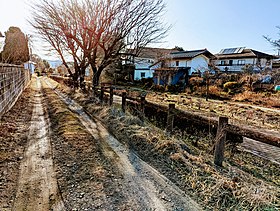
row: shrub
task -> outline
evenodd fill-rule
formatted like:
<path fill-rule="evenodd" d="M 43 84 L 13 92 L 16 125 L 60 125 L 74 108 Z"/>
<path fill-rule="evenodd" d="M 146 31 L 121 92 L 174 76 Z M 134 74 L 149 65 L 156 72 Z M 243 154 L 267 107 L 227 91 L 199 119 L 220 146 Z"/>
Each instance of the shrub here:
<path fill-rule="evenodd" d="M 229 92 L 227 93 L 232 93 L 233 89 L 238 87 L 238 83 L 236 82 L 226 82 L 223 86 L 226 92 L 227 91 Z"/>

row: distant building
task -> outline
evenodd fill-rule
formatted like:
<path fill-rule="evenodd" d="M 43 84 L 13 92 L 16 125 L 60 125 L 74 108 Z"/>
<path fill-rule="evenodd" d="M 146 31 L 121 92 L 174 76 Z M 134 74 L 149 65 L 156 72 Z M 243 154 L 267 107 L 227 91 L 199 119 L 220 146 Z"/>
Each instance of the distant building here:
<path fill-rule="evenodd" d="M 222 71 L 231 72 L 238 72 L 242 71 L 244 66 L 247 65 L 251 65 L 254 71 L 259 72 L 263 70 L 268 68 L 272 69 L 272 61 L 274 58 L 274 56 L 261 52 L 251 49 L 247 49 L 244 47 L 237 47 L 239 48 L 234 48 L 222 49 L 219 53 L 214 56 L 216 56 L 216 60 L 214 62 L 217 68 Z"/>
<path fill-rule="evenodd" d="M 130 57 L 130 58 L 129 62 L 133 63 L 135 67 L 134 74 L 134 80 L 140 80 L 143 78 L 153 78 L 153 76 L 154 70 L 150 70 L 150 66 L 159 60 L 166 57 L 168 55 L 172 52 L 176 52 L 179 51 L 175 49 L 155 48 L 145 47 L 141 49 L 139 54 L 136 53 L 134 49 L 129 49 L 127 53 Z"/>
<path fill-rule="evenodd" d="M 35 65 L 37 64 L 31 61 L 27 61 L 29 62 L 24 63 L 24 69 L 29 70 L 31 74 L 34 74 L 36 66 L 35 68 Z"/>
<path fill-rule="evenodd" d="M 61 64 L 62 66 L 62 61 L 60 60 L 48 60 L 46 61 L 50 64 L 50 68 L 53 68 L 54 69 L 60 66 Z"/>
<path fill-rule="evenodd" d="M 202 49 L 200 50 L 182 51 L 176 52 L 172 52 L 165 58 L 157 62 L 150 67 L 154 72 L 154 83 L 158 85 L 172 85 L 178 84 L 186 85 L 188 78 L 188 76 L 194 73 L 200 72 L 201 73 L 209 69 L 210 60 L 216 57 L 206 49 Z"/>

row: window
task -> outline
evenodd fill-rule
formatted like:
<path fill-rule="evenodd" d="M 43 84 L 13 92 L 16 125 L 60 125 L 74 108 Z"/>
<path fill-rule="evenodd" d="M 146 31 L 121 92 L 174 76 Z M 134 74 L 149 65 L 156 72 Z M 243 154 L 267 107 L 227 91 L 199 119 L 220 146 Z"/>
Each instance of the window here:
<path fill-rule="evenodd" d="M 233 60 L 229 60 L 229 66 L 232 66 L 233 64 Z"/>
<path fill-rule="evenodd" d="M 245 60 L 238 60 L 237 65 L 245 65 Z"/>
<path fill-rule="evenodd" d="M 221 65 L 226 65 L 226 61 L 224 59 L 222 62 L 221 60 Z"/>
<path fill-rule="evenodd" d="M 145 72 L 141 72 L 140 74 L 141 78 L 145 78 Z"/>
<path fill-rule="evenodd" d="M 176 66 L 179 66 L 179 61 L 176 61 Z"/>

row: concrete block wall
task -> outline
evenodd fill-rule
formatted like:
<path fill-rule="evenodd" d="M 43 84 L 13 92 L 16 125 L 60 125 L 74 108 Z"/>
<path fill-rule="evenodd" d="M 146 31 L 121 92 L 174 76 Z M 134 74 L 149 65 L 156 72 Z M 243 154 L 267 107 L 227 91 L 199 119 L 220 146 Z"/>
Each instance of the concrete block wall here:
<path fill-rule="evenodd" d="M 29 70 L 24 69 L 24 67 L 22 66 L 6 64 L 1 64 L 0 62 L 0 117 L 12 107 L 27 85 L 30 80 L 30 74 Z"/>

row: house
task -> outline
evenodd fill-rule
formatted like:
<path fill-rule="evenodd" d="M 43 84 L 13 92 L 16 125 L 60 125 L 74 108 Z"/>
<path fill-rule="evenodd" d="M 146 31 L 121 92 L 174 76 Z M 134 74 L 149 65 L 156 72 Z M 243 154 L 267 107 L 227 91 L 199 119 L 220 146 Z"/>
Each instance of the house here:
<path fill-rule="evenodd" d="M 240 47 L 236 48 L 232 48 L 222 49 L 219 53 L 215 55 L 217 59 L 213 62 L 219 70 L 229 72 L 240 72 L 244 69 L 245 65 L 250 66 L 251 66 L 252 70 L 258 72 L 259 72 L 266 69 L 272 69 L 272 61 L 274 58 L 274 56 L 261 52 L 252 49 L 248 49 L 244 47 Z"/>
<path fill-rule="evenodd" d="M 30 74 L 34 74 L 34 73 L 36 66 L 35 67 L 36 63 L 35 62 L 29 61 L 27 62 L 25 62 L 24 65 L 24 69 L 31 71 L 30 72 Z"/>
<path fill-rule="evenodd" d="M 172 52 L 165 58 L 159 61 L 151 66 L 151 70 L 154 70 L 154 83 L 158 85 L 173 85 L 178 84 L 185 85 L 187 84 L 189 75 L 196 73 L 201 73 L 209 69 L 210 60 L 216 57 L 206 49 L 202 49 L 200 50 L 182 51 L 176 52 Z"/>
<path fill-rule="evenodd" d="M 172 52 L 176 52 L 179 50 L 173 49 L 157 48 L 143 47 L 145 48 L 141 48 L 139 53 L 136 53 L 134 49 L 129 49 L 127 55 L 130 55 L 130 63 L 133 63 L 135 67 L 134 74 L 134 80 L 140 80 L 143 78 L 153 78 L 153 76 L 154 70 L 149 69 L 151 68 L 149 67 L 160 59 L 166 57 L 166 55 L 168 55 Z"/>

